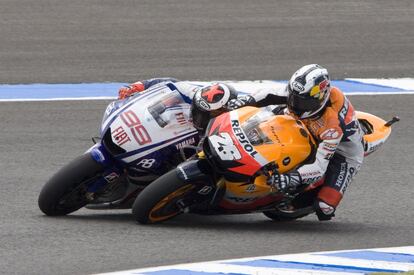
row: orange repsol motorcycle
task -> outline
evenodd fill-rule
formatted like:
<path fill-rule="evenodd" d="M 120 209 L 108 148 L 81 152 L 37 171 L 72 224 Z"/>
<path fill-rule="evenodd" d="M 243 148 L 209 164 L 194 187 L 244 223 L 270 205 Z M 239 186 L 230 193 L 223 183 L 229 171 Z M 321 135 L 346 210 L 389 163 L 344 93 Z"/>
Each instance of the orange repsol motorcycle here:
<path fill-rule="evenodd" d="M 262 212 L 268 217 L 277 221 L 293 220 L 307 215 L 313 212 L 313 200 L 324 180 L 303 188 L 294 194 L 285 194 L 275 190 L 265 182 L 271 173 L 285 173 L 305 163 L 313 160 L 316 145 L 310 133 L 303 123 L 287 115 L 275 115 L 270 107 L 263 108 L 245 107 L 214 117 L 207 127 L 206 136 L 202 142 L 198 153 L 154 181 L 139 194 L 134 203 L 132 210 L 134 218 L 141 223 L 152 223 L 164 221 L 186 212 L 202 214 L 236 214 L 256 212 Z M 375 151 L 384 143 L 391 133 L 391 125 L 400 119 L 394 117 L 389 123 L 369 113 L 357 112 L 357 117 L 364 132 L 365 154 L 367 155 Z M 288 212 L 280 210 L 288 204 L 293 205 L 297 210 Z"/>

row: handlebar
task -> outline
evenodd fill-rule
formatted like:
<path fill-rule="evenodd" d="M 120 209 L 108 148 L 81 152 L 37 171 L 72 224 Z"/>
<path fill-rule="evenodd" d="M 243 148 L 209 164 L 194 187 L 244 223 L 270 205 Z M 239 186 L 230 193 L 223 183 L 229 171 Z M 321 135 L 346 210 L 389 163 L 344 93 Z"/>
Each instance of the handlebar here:
<path fill-rule="evenodd" d="M 268 178 L 272 175 L 276 173 L 279 173 L 278 168 L 278 166 L 276 162 L 271 162 L 264 166 L 263 166 L 261 170 L 263 174 L 264 175 Z"/>

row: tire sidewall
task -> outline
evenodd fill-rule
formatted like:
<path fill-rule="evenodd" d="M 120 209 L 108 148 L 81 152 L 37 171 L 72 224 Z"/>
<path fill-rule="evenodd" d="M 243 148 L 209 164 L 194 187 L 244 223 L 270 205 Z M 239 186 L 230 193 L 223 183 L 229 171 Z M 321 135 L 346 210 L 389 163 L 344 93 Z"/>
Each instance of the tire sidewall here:
<path fill-rule="evenodd" d="M 57 207 L 63 196 L 79 186 L 82 182 L 95 176 L 99 173 L 103 172 L 104 169 L 102 165 L 96 162 L 89 152 L 76 158 L 57 172 L 56 174 L 52 176 L 42 188 L 38 200 L 39 209 L 48 216 L 56 216 L 65 215 L 75 211 L 86 205 L 87 201 L 74 207 L 63 209 L 58 209 Z"/>
<path fill-rule="evenodd" d="M 175 168 L 162 176 L 153 182 L 142 191 L 137 197 L 132 207 L 132 212 L 134 219 L 140 223 L 144 224 L 151 223 L 149 216 L 152 209 L 163 199 L 170 194 L 190 183 L 181 180 L 178 176 Z M 173 218 L 173 216 L 169 218 Z"/>

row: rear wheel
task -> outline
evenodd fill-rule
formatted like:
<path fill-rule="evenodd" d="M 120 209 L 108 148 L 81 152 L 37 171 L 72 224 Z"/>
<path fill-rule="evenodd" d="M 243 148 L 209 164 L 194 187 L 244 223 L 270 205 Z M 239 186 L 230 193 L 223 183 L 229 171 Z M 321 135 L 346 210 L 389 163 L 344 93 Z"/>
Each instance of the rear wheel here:
<path fill-rule="evenodd" d="M 43 186 L 38 199 L 38 204 L 41 211 L 49 216 L 56 216 L 65 215 L 75 211 L 86 205 L 89 201 L 86 196 L 87 187 L 100 177 L 100 173 L 104 170 L 103 166 L 95 161 L 90 154 L 85 154 L 75 159 L 59 171 Z"/>
<path fill-rule="evenodd" d="M 191 197 L 192 191 L 197 187 L 193 184 L 185 182 L 178 178 L 175 168 L 153 182 L 139 194 L 132 207 L 132 212 L 134 217 L 138 222 L 143 224 L 161 222 L 172 218 L 182 213 L 185 206 L 185 201 Z"/>

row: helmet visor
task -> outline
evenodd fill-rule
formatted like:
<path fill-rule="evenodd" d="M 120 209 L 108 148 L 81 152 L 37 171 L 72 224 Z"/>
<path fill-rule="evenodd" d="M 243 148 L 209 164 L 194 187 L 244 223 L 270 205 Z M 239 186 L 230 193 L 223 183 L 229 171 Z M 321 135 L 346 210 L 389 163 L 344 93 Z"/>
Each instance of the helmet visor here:
<path fill-rule="evenodd" d="M 287 104 L 290 111 L 299 116 L 307 112 L 311 112 L 315 111 L 320 108 L 321 102 L 317 99 L 309 96 L 296 94 L 289 92 L 289 94 L 287 100 Z"/>

